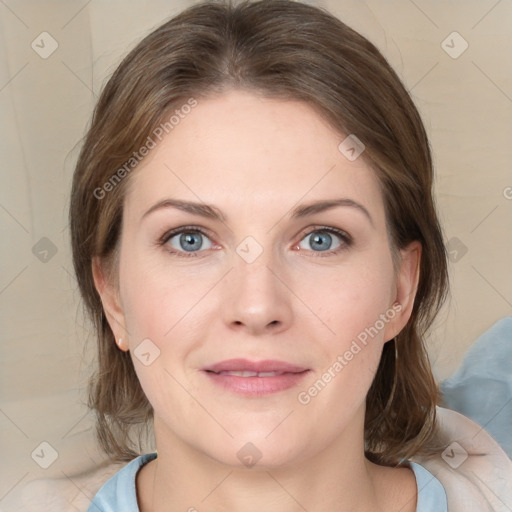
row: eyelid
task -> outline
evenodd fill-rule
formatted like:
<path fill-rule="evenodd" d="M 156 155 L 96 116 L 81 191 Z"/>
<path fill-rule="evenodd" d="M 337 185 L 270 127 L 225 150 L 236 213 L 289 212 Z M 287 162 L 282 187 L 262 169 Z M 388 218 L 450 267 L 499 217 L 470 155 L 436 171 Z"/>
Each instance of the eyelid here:
<path fill-rule="evenodd" d="M 167 245 L 172 238 L 183 233 L 199 233 L 209 239 L 212 245 L 218 245 L 213 241 L 211 236 L 206 229 L 198 226 L 192 226 L 182 226 L 165 231 L 163 235 L 158 240 L 156 245 L 159 247 L 163 247 L 166 252 L 174 256 L 185 258 L 195 258 L 202 257 L 204 253 L 212 249 L 212 248 L 196 251 L 190 251 L 178 250 Z"/>
<path fill-rule="evenodd" d="M 310 235 L 316 232 L 325 232 L 336 235 L 344 240 L 348 243 L 352 243 L 352 237 L 345 231 L 341 229 L 332 226 L 320 225 L 312 225 L 314 226 L 309 226 L 300 232 L 302 235 L 300 239 L 302 241 L 305 237 Z"/>
<path fill-rule="evenodd" d="M 307 250 L 316 256 L 330 255 L 335 254 L 347 249 L 353 242 L 352 237 L 344 230 L 332 226 L 314 225 L 303 229 L 299 234 L 300 240 L 292 245 L 295 247 L 307 237 L 316 232 L 325 232 L 333 234 L 341 239 L 341 247 L 333 250 L 319 251 Z M 220 245 L 213 241 L 211 235 L 208 230 L 199 226 L 191 225 L 185 225 L 165 231 L 163 235 L 158 240 L 158 245 L 162 246 L 166 245 L 169 240 L 175 236 L 184 233 L 199 233 L 208 238 L 214 245 Z M 187 251 L 172 250 L 166 249 L 169 253 L 187 257 L 196 257 L 201 253 L 211 249 L 187 252 Z"/>
<path fill-rule="evenodd" d="M 163 245 L 169 241 L 173 237 L 184 232 L 188 233 L 191 232 L 197 232 L 211 239 L 210 233 L 204 228 L 198 226 L 190 225 L 185 225 L 187 226 L 182 226 L 165 231 L 163 235 L 158 239 L 158 243 Z"/>
<path fill-rule="evenodd" d="M 347 232 L 341 229 L 330 226 L 315 225 L 304 229 L 307 230 L 301 237 L 298 243 L 293 245 L 302 251 L 299 245 L 305 238 L 316 232 L 323 232 L 335 235 L 340 239 L 340 245 L 338 248 L 322 251 L 305 250 L 306 252 L 314 257 L 323 257 L 337 255 L 349 249 L 353 244 L 353 239 Z"/>

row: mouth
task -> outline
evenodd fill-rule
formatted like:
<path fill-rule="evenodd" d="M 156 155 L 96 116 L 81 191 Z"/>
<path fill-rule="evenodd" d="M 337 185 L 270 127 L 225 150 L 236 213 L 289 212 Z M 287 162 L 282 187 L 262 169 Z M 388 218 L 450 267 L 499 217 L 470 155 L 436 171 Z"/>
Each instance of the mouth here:
<path fill-rule="evenodd" d="M 282 375 L 289 372 L 278 372 L 274 371 L 266 372 L 242 371 L 222 371 L 220 372 L 212 372 L 218 375 L 232 375 L 240 377 L 272 377 Z"/>
<path fill-rule="evenodd" d="M 202 370 L 213 372 L 218 374 L 227 372 L 234 373 L 244 373 L 252 375 L 239 375 L 250 377 L 257 376 L 252 374 L 263 374 L 260 376 L 267 376 L 266 373 L 272 374 L 295 373 L 299 373 L 307 370 L 307 368 L 303 367 L 283 361 L 277 360 L 249 361 L 251 360 L 240 358 L 222 361 L 206 367 Z"/>
<path fill-rule="evenodd" d="M 240 395 L 251 396 L 260 396 L 286 390 L 297 385 L 310 370 L 307 368 L 282 361 L 275 360 L 253 361 L 245 359 L 230 359 L 201 369 L 213 383 L 229 391 Z"/>

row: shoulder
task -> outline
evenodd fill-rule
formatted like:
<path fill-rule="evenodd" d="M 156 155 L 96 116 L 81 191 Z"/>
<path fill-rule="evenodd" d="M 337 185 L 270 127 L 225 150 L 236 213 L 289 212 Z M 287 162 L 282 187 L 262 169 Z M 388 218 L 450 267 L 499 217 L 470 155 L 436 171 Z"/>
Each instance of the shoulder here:
<path fill-rule="evenodd" d="M 435 443 L 440 447 L 437 453 L 428 456 L 416 457 L 412 459 L 436 477 L 445 489 L 450 512 L 497 512 L 512 510 L 512 462 L 494 439 L 479 425 L 457 412 L 438 407 L 437 412 Z"/>
<path fill-rule="evenodd" d="M 421 511 L 434 510 L 437 512 L 448 512 L 448 503 L 445 489 L 438 479 L 424 467 L 419 464 L 414 462 L 410 462 L 411 469 L 413 470 L 416 479 L 417 499 L 416 511 Z"/>
<path fill-rule="evenodd" d="M 117 473 L 122 468 L 123 464 L 107 462 L 78 474 L 69 474 L 61 477 L 31 480 L 17 490 L 3 503 L 2 512 L 87 512 L 92 498 L 105 482 Z"/>
<path fill-rule="evenodd" d="M 126 512 L 138 512 L 136 481 L 138 471 L 147 463 L 156 458 L 156 453 L 150 453 L 137 457 L 123 467 L 108 479 L 98 490 L 90 502 L 90 504 L 94 510 L 100 509 L 104 512 L 116 512 L 119 510 Z"/>

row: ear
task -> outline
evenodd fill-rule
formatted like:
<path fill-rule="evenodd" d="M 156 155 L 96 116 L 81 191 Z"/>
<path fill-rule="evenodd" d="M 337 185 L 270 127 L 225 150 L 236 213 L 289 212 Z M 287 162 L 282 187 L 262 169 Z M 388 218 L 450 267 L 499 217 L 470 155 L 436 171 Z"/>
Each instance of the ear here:
<path fill-rule="evenodd" d="M 100 296 L 105 314 L 117 344 L 120 349 L 124 351 L 128 351 L 128 343 L 124 312 L 122 306 L 119 296 L 118 287 L 113 281 L 106 271 L 104 263 L 100 257 L 94 257 L 92 261 L 92 271 L 95 287 Z"/>
<path fill-rule="evenodd" d="M 405 248 L 400 250 L 401 256 L 400 268 L 396 280 L 395 303 L 389 308 L 396 313 L 386 325 L 384 341 L 388 341 L 395 337 L 406 325 L 411 315 L 413 309 L 420 273 L 420 264 L 422 251 L 422 247 L 420 241 L 413 241 Z"/>

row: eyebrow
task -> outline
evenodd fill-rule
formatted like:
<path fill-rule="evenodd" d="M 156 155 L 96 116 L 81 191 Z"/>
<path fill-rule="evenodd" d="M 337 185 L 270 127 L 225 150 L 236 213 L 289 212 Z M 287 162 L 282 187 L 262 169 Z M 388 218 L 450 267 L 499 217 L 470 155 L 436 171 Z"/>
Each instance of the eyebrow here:
<path fill-rule="evenodd" d="M 141 218 L 141 220 L 153 212 L 161 209 L 174 208 L 191 214 L 225 222 L 227 217 L 217 207 L 208 204 L 174 199 L 169 198 L 158 202 L 146 211 Z M 363 213 L 368 219 L 372 226 L 374 226 L 373 220 L 367 209 L 361 204 L 349 198 L 340 198 L 331 200 L 320 200 L 307 204 L 300 205 L 291 210 L 291 218 L 296 219 L 301 218 L 325 211 L 337 207 L 352 207 Z"/>

